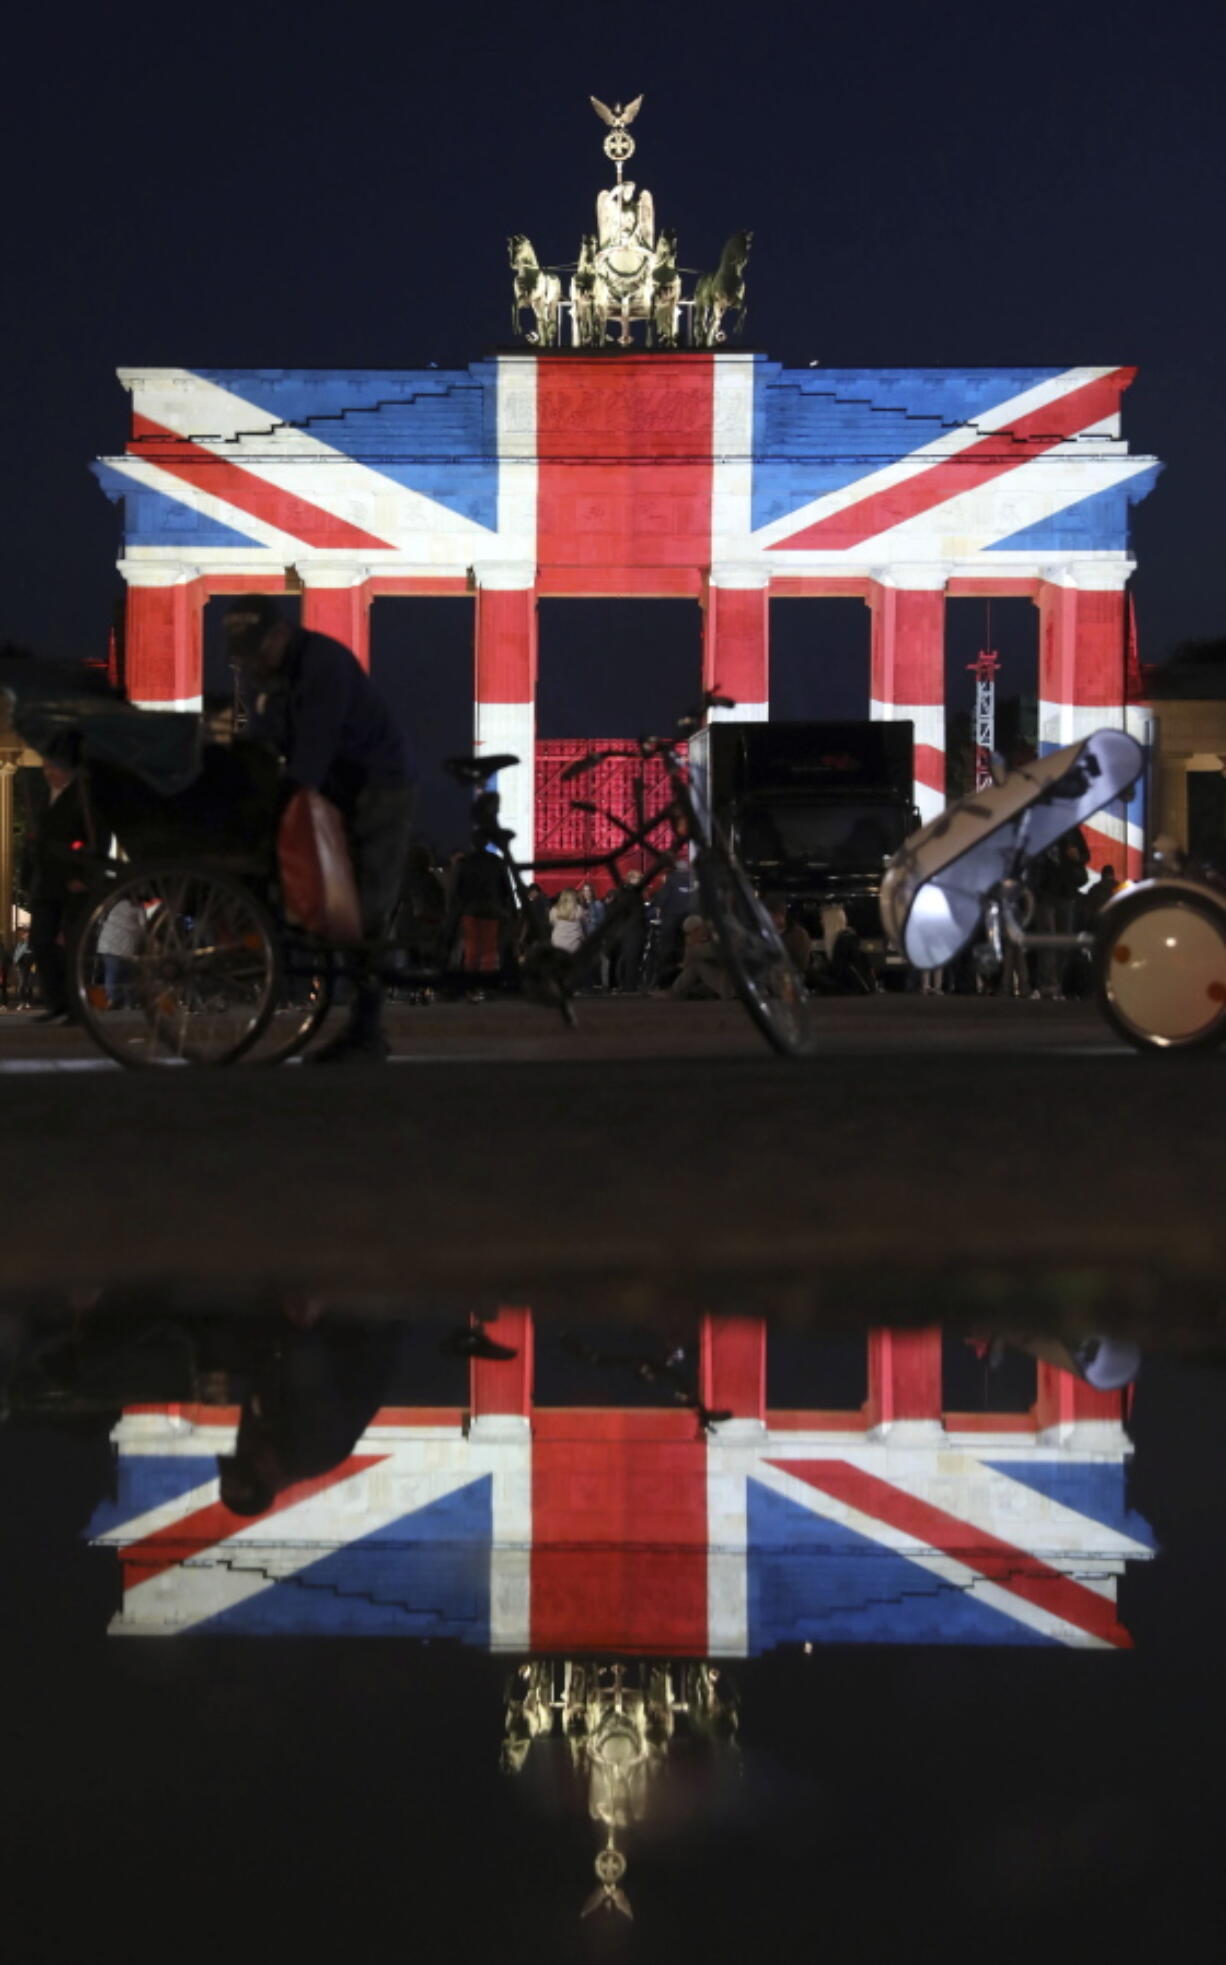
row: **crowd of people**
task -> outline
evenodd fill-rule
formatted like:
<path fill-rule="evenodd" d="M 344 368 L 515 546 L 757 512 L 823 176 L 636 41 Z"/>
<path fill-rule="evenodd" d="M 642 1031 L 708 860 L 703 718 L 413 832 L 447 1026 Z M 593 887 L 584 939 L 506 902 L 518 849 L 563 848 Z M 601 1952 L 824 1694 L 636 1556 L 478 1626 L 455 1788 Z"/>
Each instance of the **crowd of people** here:
<path fill-rule="evenodd" d="M 521 905 L 507 868 L 499 857 L 480 848 L 456 852 L 443 862 L 424 843 L 416 843 L 411 851 L 392 937 L 407 973 L 437 971 L 444 986 L 449 973 L 464 977 L 470 997 L 481 997 L 480 978 L 512 982 L 530 953 L 548 946 L 576 958 L 605 925 L 608 902 L 588 880 L 547 893 L 536 881 L 528 885 Z M 678 868 L 648 897 L 642 892 L 643 874 L 635 868 L 626 873 L 615 932 L 602 932 L 582 987 L 616 995 L 656 991 L 676 981 L 685 961 L 685 928 L 692 904 L 689 868 Z"/>

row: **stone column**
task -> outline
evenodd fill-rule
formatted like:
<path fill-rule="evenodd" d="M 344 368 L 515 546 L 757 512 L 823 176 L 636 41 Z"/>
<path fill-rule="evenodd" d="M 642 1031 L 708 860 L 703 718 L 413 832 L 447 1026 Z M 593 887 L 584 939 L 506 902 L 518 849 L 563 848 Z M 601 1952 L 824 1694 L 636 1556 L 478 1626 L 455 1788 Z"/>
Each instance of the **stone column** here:
<path fill-rule="evenodd" d="M 369 627 L 371 592 L 365 569 L 300 567 L 299 572 L 302 579 L 301 620 L 303 627 L 330 636 L 350 648 L 366 672 L 370 667 L 370 634 Z"/>
<path fill-rule="evenodd" d="M 470 1367 L 470 1431 L 484 1435 L 516 1436 L 530 1429 L 534 1375 L 534 1332 L 532 1311 L 521 1308 L 500 1308 L 496 1318 L 485 1326 L 492 1339 L 517 1351 L 516 1357 L 508 1361 L 472 1360 Z"/>
<path fill-rule="evenodd" d="M 475 718 L 475 747 L 478 752 L 512 754 L 521 762 L 499 779 L 503 822 L 516 836 L 517 856 L 530 860 L 535 850 L 534 813 L 537 659 L 537 602 L 534 567 L 486 565 L 473 568 L 476 585 Z"/>
<path fill-rule="evenodd" d="M 769 719 L 769 574 L 758 569 L 714 565 L 711 569 L 704 613 L 703 690 L 716 688 L 736 701 L 734 710 L 711 712 L 711 720 L 763 721 Z"/>
<path fill-rule="evenodd" d="M 1128 564 L 1118 563 L 1053 568 L 1039 584 L 1036 599 L 1040 617 L 1039 654 L 1039 738 L 1041 754 L 1064 747 L 1103 727 L 1129 728 L 1134 720 L 1126 706 L 1127 604 Z M 1127 806 L 1117 805 L 1095 816 L 1086 829 L 1095 866 L 1113 863 L 1118 877 L 1137 879 L 1142 871 L 1145 826 L 1140 787 Z"/>
<path fill-rule="evenodd" d="M 872 611 L 870 716 L 883 721 L 911 720 L 915 727 L 915 802 L 925 823 L 943 811 L 946 800 L 945 759 L 945 590 L 947 570 L 943 565 L 888 568 L 875 574 L 867 601 Z"/>
<path fill-rule="evenodd" d="M 1100 1391 L 1071 1373 L 1043 1360 L 1038 1360 L 1034 1419 L 1039 1438 L 1046 1444 L 1102 1451 L 1117 1451 L 1127 1444 L 1123 1425 L 1126 1395 L 1119 1391 Z"/>
<path fill-rule="evenodd" d="M 879 1327 L 870 1331 L 868 1343 L 869 1392 L 867 1414 L 872 1430 L 896 1445 L 933 1443 L 943 1437 L 942 1333 L 939 1326 L 914 1329 Z"/>
<path fill-rule="evenodd" d="M 203 646 L 203 609 L 207 587 L 194 568 L 171 564 L 127 563 L 119 564 L 127 583 L 125 646 L 126 688 L 131 701 L 145 707 L 182 710 L 201 709 Z"/>
<path fill-rule="evenodd" d="M 699 1384 L 701 1401 L 708 1409 L 729 1411 L 733 1418 L 720 1424 L 720 1438 L 741 1434 L 756 1435 L 766 1431 L 766 1326 L 763 1317 L 705 1315 L 700 1330 Z"/>

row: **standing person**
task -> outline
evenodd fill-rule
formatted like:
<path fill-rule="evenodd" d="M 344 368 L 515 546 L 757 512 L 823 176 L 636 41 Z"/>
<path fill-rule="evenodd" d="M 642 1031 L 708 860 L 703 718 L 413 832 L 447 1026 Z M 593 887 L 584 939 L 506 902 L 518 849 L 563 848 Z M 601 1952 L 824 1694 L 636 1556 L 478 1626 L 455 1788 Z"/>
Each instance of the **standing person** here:
<path fill-rule="evenodd" d="M 576 891 L 580 907 L 583 934 L 586 939 L 597 931 L 604 919 L 605 909 L 603 901 L 598 898 L 591 882 L 585 880 Z"/>
<path fill-rule="evenodd" d="M 389 1050 L 382 1028 L 384 994 L 382 945 L 399 900 L 409 840 L 412 800 L 410 765 L 405 742 L 391 715 L 352 651 L 328 636 L 292 625 L 270 596 L 240 594 L 229 603 L 224 617 L 227 647 L 248 707 L 248 734 L 269 742 L 283 757 L 287 788 L 319 790 L 340 809 L 346 822 L 361 905 L 364 948 L 357 963 L 348 1023 L 337 1037 L 307 1058 L 308 1063 L 385 1061 Z"/>
<path fill-rule="evenodd" d="M 1080 827 L 1074 827 L 1045 852 L 1034 864 L 1032 870 L 1036 904 L 1036 933 L 1047 935 L 1071 935 L 1075 932 L 1081 890 L 1086 878 L 1090 854 L 1088 844 Z M 1052 1000 L 1060 1000 L 1064 994 L 1064 985 L 1070 952 L 1049 948 L 1040 950 L 1038 966 L 1038 994 Z"/>
<path fill-rule="evenodd" d="M 814 957 L 815 947 L 813 939 L 801 921 L 791 916 L 786 901 L 776 899 L 768 903 L 771 918 L 786 951 L 801 978 L 807 983 Z"/>
<path fill-rule="evenodd" d="M 643 876 L 639 870 L 630 870 L 625 877 L 625 884 L 619 897 L 623 910 L 623 921 L 613 950 L 611 982 L 614 990 L 620 993 L 637 993 L 640 987 L 646 936 L 646 915 L 645 900 L 641 890 Z"/>
<path fill-rule="evenodd" d="M 22 929 L 14 946 L 13 964 L 17 980 L 16 1010 L 31 1009 L 32 1003 L 34 960 L 27 933 Z"/>
<path fill-rule="evenodd" d="M 84 839 L 85 821 L 75 770 L 47 762 L 42 770 L 49 801 L 32 825 L 26 841 L 23 872 L 29 910 L 29 944 L 44 1004 L 35 1022 L 59 1023 L 69 1021 L 68 952 L 85 883 L 75 875 L 73 856 Z"/>
<path fill-rule="evenodd" d="M 578 890 L 583 937 L 585 941 L 597 934 L 603 923 L 606 911 L 604 901 L 597 895 L 591 881 L 584 880 Z M 609 961 L 607 952 L 603 952 L 599 955 L 594 971 L 588 971 L 590 987 L 607 988 Z"/>
<path fill-rule="evenodd" d="M 107 1009 L 112 1010 L 131 1006 L 134 965 L 143 947 L 146 923 L 143 909 L 131 898 L 121 896 L 110 906 L 98 935 L 96 952 L 101 961 Z"/>
<path fill-rule="evenodd" d="M 512 972 L 515 899 L 510 876 L 501 856 L 477 846 L 453 857 L 447 922 L 443 938 L 445 947 L 453 951 L 455 966 L 472 974 L 508 978 Z M 484 1000 L 480 988 L 470 991 L 470 1000 Z"/>
<path fill-rule="evenodd" d="M 521 953 L 525 948 L 551 940 L 551 910 L 548 898 L 537 882 L 531 882 L 525 890 L 523 917 L 520 935 Z"/>
<path fill-rule="evenodd" d="M 550 914 L 552 944 L 570 954 L 577 953 L 584 939 L 581 905 L 576 890 L 564 887 L 559 893 Z"/>
<path fill-rule="evenodd" d="M 1098 878 L 1081 894 L 1078 911 L 1078 926 L 1084 929 L 1094 928 L 1099 912 L 1115 893 L 1119 885 L 1114 866 L 1109 863 L 1104 865 Z"/>

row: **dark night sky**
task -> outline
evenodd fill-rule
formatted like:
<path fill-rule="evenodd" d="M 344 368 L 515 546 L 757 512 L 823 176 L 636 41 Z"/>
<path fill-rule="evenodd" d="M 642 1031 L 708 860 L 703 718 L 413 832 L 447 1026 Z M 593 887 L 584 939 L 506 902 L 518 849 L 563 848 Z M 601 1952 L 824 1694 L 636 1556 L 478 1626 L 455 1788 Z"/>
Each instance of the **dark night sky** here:
<path fill-rule="evenodd" d="M 1169 469 L 1137 520 L 1142 648 L 1154 660 L 1181 639 L 1226 628 L 1216 463 L 1226 432 L 1221 373 L 1224 16 L 1209 6 L 1130 9 L 1107 5 L 824 9 L 786 4 L 728 13 L 687 0 L 615 10 L 329 7 L 307 0 L 291 11 L 218 4 L 182 12 L 134 0 L 120 10 L 27 9 L 5 33 L 10 295 L 0 326 L 7 388 L 3 531 L 7 559 L 0 630 L 65 651 L 101 649 L 114 588 L 115 519 L 84 466 L 123 441 L 126 400 L 112 374 L 117 363 L 321 366 L 459 365 L 490 351 L 507 333 L 506 234 L 524 228 L 547 259 L 569 259 L 606 171 L 589 91 L 612 101 L 646 90 L 636 167 L 691 264 L 708 264 L 736 225 L 756 231 L 749 290 L 753 344 L 783 362 L 858 366 L 1137 363 L 1142 373 L 1124 407 L 1131 443 L 1164 457 Z"/>

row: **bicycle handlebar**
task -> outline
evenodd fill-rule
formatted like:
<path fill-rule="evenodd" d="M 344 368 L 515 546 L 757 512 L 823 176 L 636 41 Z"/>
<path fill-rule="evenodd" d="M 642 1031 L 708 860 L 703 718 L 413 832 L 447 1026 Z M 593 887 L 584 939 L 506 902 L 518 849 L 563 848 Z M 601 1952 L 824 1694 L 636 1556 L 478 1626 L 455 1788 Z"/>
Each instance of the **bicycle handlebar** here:
<path fill-rule="evenodd" d="M 593 750 L 573 760 L 563 768 L 560 777 L 561 782 L 572 782 L 609 758 L 621 756 L 645 757 L 667 748 L 678 739 L 645 736 L 637 740 L 637 747 L 634 751 L 615 748 Z M 678 719 L 677 732 L 682 736 L 700 727 L 704 715 L 712 708 L 733 709 L 737 706 L 735 700 L 720 693 L 718 688 L 704 691 L 700 708 Z"/>

